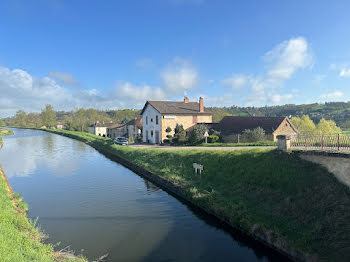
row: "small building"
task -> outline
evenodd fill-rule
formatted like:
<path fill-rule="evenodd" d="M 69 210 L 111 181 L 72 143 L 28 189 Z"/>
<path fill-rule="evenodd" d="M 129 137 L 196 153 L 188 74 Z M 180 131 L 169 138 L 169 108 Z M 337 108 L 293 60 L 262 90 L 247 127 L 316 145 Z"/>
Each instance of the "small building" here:
<path fill-rule="evenodd" d="M 174 136 L 174 130 L 177 124 L 182 124 L 185 130 L 199 123 L 212 123 L 212 113 L 205 110 L 203 98 L 199 98 L 199 102 L 190 102 L 187 96 L 183 101 L 147 101 L 141 112 L 142 118 L 142 138 L 144 143 L 161 144 L 168 134 Z M 169 126 L 172 130 L 169 134 L 165 131 Z"/>
<path fill-rule="evenodd" d="M 136 138 L 141 134 L 142 126 L 142 119 L 140 118 L 136 118 L 124 124 L 116 124 L 111 126 L 107 128 L 107 137 L 114 139 L 117 137 Z"/>
<path fill-rule="evenodd" d="M 95 135 L 106 137 L 107 135 L 107 128 L 113 125 L 113 123 L 111 122 L 107 123 L 103 122 L 96 121 L 98 122 L 96 122 L 88 127 L 88 132 Z"/>
<path fill-rule="evenodd" d="M 57 122 L 56 128 L 59 129 L 63 129 L 64 127 L 64 123 L 62 122 Z"/>
<path fill-rule="evenodd" d="M 209 129 L 220 132 L 220 135 L 224 142 L 246 142 L 244 141 L 239 141 L 239 137 L 243 134 L 244 130 L 249 129 L 251 130 L 260 127 L 265 131 L 266 136 L 266 140 L 277 141 L 277 135 L 294 135 L 298 134 L 298 131 L 291 122 L 288 117 L 253 117 L 231 116 L 226 116 L 218 123 L 209 125 Z"/>

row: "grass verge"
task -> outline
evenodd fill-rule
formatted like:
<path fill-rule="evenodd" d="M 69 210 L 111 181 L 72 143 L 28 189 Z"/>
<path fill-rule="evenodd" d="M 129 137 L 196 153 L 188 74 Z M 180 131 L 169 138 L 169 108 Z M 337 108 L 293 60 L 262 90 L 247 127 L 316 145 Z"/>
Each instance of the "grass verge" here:
<path fill-rule="evenodd" d="M 350 192 L 349 188 L 340 183 L 323 167 L 300 159 L 296 155 L 284 153 L 269 149 L 254 149 L 234 151 L 174 150 L 138 149 L 122 146 L 114 145 L 111 140 L 86 133 L 67 131 L 49 131 L 87 142 L 95 147 L 119 156 L 161 177 L 182 189 L 187 199 L 198 206 L 227 222 L 233 227 L 286 251 L 295 258 L 326 261 L 348 261 L 350 254 Z M 194 162 L 204 164 L 204 172 L 201 177 L 195 175 L 192 166 Z"/>
<path fill-rule="evenodd" d="M 14 135 L 13 134 L 15 133 L 10 129 L 0 128 L 0 136 Z"/>
<path fill-rule="evenodd" d="M 211 147 L 237 147 L 254 146 L 277 146 L 277 142 L 271 141 L 261 141 L 259 142 L 239 143 L 203 143 L 198 145 L 198 146 Z"/>
<path fill-rule="evenodd" d="M 69 253 L 63 252 L 54 252 L 53 246 L 49 244 L 43 244 L 42 241 L 46 236 L 36 227 L 36 221 L 32 221 L 27 218 L 28 205 L 22 201 L 22 196 L 13 192 L 0 165 L 0 262 L 48 262 L 85 262 L 87 261 L 83 258 L 76 257 Z M 0 145 L 2 141 L 0 136 Z"/>

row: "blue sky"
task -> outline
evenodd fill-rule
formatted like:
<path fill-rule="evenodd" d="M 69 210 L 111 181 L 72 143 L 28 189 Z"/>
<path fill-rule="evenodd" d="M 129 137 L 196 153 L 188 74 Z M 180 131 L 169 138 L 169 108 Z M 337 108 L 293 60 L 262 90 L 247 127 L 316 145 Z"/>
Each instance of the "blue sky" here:
<path fill-rule="evenodd" d="M 0 118 L 12 115 L 19 109 L 38 112 L 46 103 L 50 103 L 58 110 L 68 110 L 80 107 L 93 107 L 101 109 L 130 108 L 141 108 L 146 99 L 182 99 L 185 92 L 192 101 L 203 95 L 207 106 L 259 106 L 292 103 L 305 103 L 350 100 L 350 33 L 349 1 L 264 1 L 178 0 L 116 1 L 4 0 L 0 4 Z"/>

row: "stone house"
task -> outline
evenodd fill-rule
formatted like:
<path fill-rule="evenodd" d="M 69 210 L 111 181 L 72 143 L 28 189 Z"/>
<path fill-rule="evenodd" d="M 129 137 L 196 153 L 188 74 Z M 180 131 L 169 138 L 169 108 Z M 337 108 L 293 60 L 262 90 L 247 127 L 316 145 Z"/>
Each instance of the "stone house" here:
<path fill-rule="evenodd" d="M 165 130 L 169 127 L 173 130 L 169 134 L 173 136 L 176 125 L 179 124 L 183 125 L 184 129 L 189 128 L 199 123 L 212 123 L 212 113 L 205 111 L 203 98 L 199 98 L 199 102 L 190 102 L 188 98 L 185 96 L 183 102 L 173 101 L 147 101 L 141 112 L 143 128 L 142 131 L 142 136 L 143 142 L 147 143 L 158 144 L 162 143 L 168 134 Z"/>
<path fill-rule="evenodd" d="M 98 121 L 88 127 L 88 132 L 95 135 L 106 137 L 107 135 L 107 128 L 113 125 L 113 123 L 112 122 L 106 123 L 108 122 L 100 122 Z"/>
<path fill-rule="evenodd" d="M 249 129 L 254 129 L 260 126 L 265 132 L 266 136 L 266 140 L 277 141 L 277 135 L 294 135 L 298 134 L 298 131 L 291 122 L 288 117 L 253 117 L 231 116 L 225 116 L 219 123 L 215 123 L 208 126 L 209 129 L 213 130 L 220 132 L 220 135 L 224 142 L 244 142 L 244 136 L 242 136 L 244 130 Z"/>
<path fill-rule="evenodd" d="M 63 129 L 64 127 L 64 123 L 62 122 L 57 122 L 56 128 L 59 129 Z"/>
<path fill-rule="evenodd" d="M 117 137 L 135 138 L 139 135 L 141 134 L 142 126 L 142 119 L 140 118 L 136 118 L 124 124 L 116 124 L 111 126 L 107 128 L 107 137 L 114 139 Z"/>

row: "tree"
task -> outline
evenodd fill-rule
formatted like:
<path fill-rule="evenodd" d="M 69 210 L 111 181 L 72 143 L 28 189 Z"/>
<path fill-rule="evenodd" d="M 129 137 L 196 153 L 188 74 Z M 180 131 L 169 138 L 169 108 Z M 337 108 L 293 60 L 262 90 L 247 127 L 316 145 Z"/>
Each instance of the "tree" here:
<path fill-rule="evenodd" d="M 303 115 L 301 118 L 297 117 L 295 117 L 291 118 L 291 121 L 295 127 L 296 127 L 300 134 L 304 134 L 302 135 L 308 134 L 312 134 L 316 131 L 316 127 L 314 123 L 310 118 L 308 115 Z"/>
<path fill-rule="evenodd" d="M 186 132 L 183 127 L 184 126 L 180 124 L 176 124 L 176 126 L 174 130 L 174 137 L 173 142 L 182 144 L 183 143 L 186 141 Z"/>
<path fill-rule="evenodd" d="M 51 105 L 47 104 L 44 109 L 43 109 L 41 113 L 41 117 L 43 125 L 44 125 L 49 128 L 56 126 L 57 122 L 56 121 L 56 114 Z"/>
<path fill-rule="evenodd" d="M 26 117 L 27 117 L 25 112 L 23 110 L 19 110 L 16 112 L 15 121 L 15 125 L 21 127 L 25 127 L 26 125 Z"/>
<path fill-rule="evenodd" d="M 204 135 L 207 130 L 207 127 L 205 125 L 201 124 L 197 124 L 189 131 L 188 135 L 188 139 L 190 143 L 197 143 L 201 142 L 204 138 Z"/>
<path fill-rule="evenodd" d="M 0 118 L 0 126 L 5 126 L 6 125 L 4 121 Z"/>
<path fill-rule="evenodd" d="M 318 124 L 317 123 L 316 132 L 318 134 L 335 134 L 343 132 L 341 130 L 336 124 L 333 120 L 327 120 L 323 118 L 322 118 Z"/>
<path fill-rule="evenodd" d="M 253 142 L 263 141 L 265 138 L 265 132 L 263 128 L 259 127 L 258 127 L 254 129 L 247 129 L 243 131 L 243 133 L 247 138 L 248 141 Z"/>

